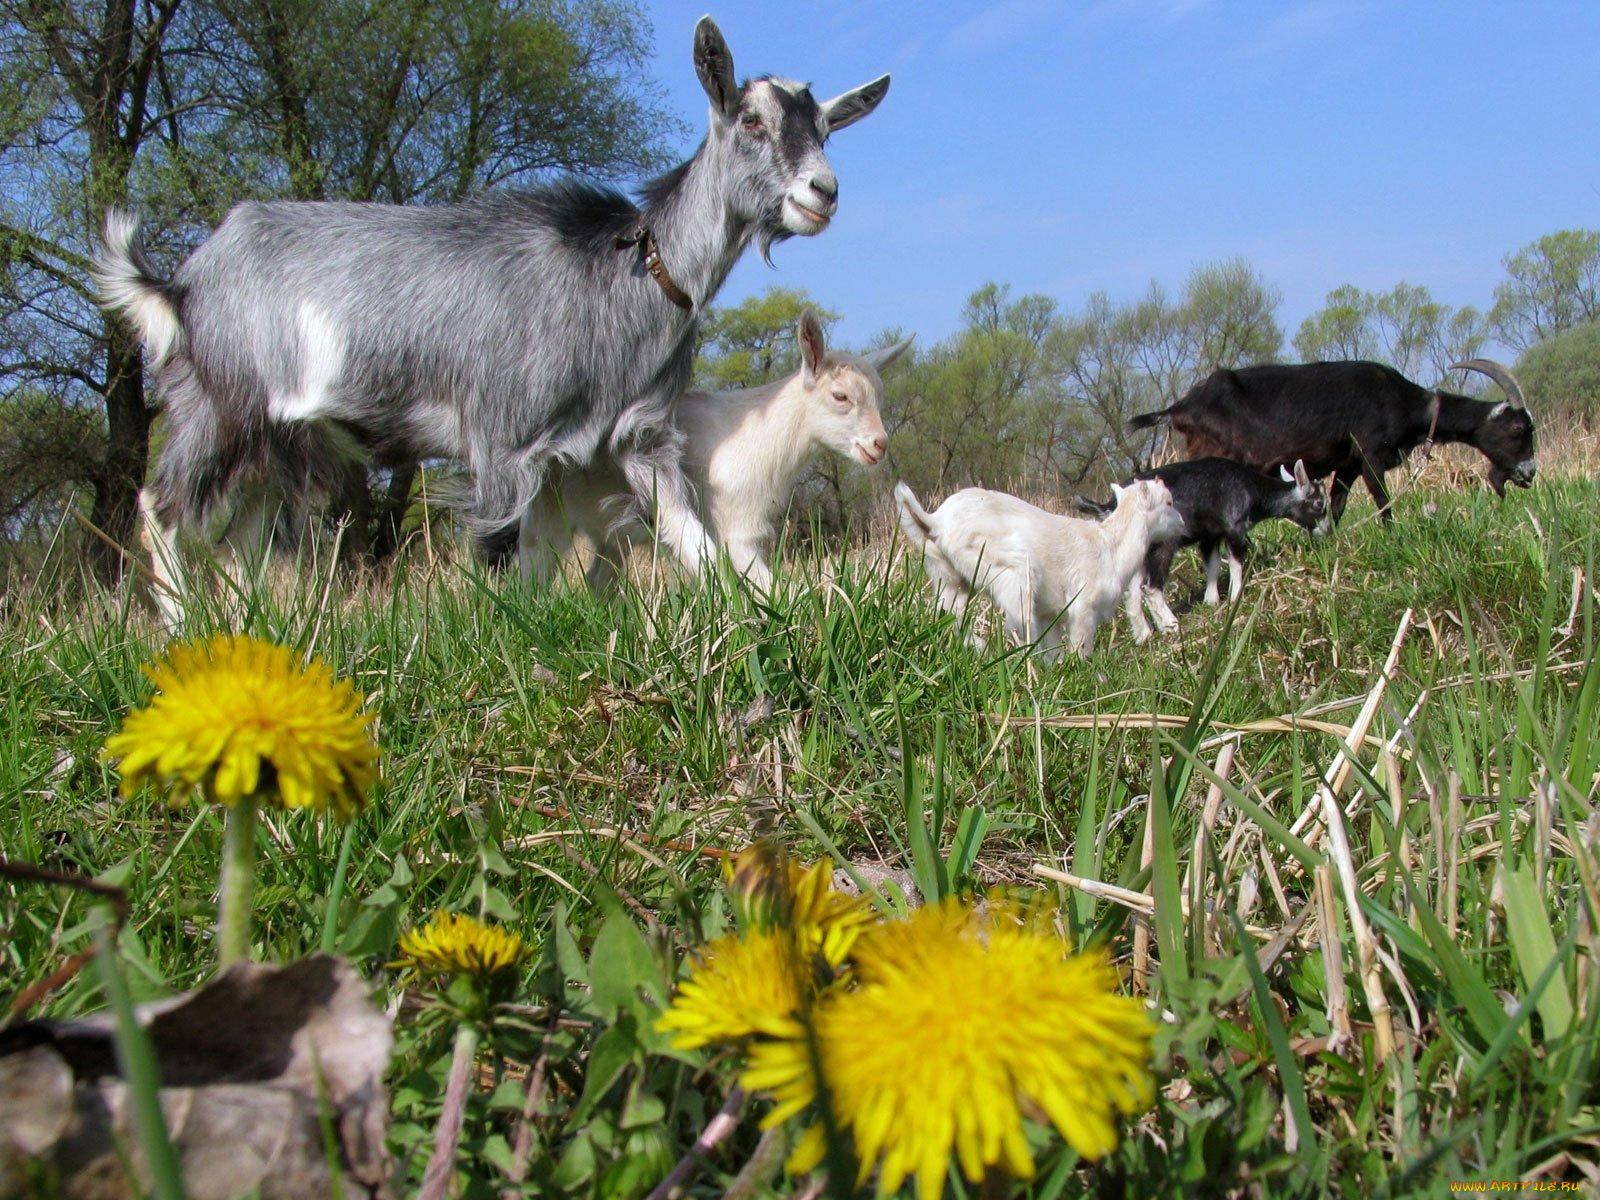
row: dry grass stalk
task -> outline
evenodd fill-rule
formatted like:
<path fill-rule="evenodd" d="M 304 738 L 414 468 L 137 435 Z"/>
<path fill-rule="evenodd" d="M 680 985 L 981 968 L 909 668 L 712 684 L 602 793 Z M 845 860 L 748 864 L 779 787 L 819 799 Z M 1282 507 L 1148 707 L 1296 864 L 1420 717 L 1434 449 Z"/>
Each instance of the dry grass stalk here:
<path fill-rule="evenodd" d="M 1448 815 L 1440 850 L 1444 855 L 1444 923 L 1453 940 L 1458 936 L 1458 879 L 1462 818 L 1461 795 L 1461 778 L 1452 770 L 1448 784 Z"/>
<path fill-rule="evenodd" d="M 1149 977 L 1150 921 L 1154 911 L 1153 898 L 1140 893 L 1149 904 L 1148 910 L 1141 910 L 1141 915 L 1136 918 L 1133 943 L 1132 982 L 1135 991 L 1144 992 L 1148 990 Z M 1146 814 L 1140 863 L 1141 871 L 1149 871 L 1153 862 L 1153 827 L 1151 807 L 1154 793 L 1146 797 Z"/>
<path fill-rule="evenodd" d="M 1600 840 L 1600 815 L 1594 815 L 1582 829 L 1573 822 L 1568 822 L 1569 840 L 1585 902 L 1579 905 L 1575 921 L 1577 940 L 1587 964 L 1577 972 L 1576 1006 L 1580 1012 L 1588 1012 L 1592 998 L 1600 987 L 1600 873 L 1594 851 Z"/>
<path fill-rule="evenodd" d="M 1124 888 L 1117 885 L 1086 877 L 1078 876 L 1066 871 L 1043 864 L 1033 864 L 1032 873 L 1036 876 L 1063 884 L 1090 896 L 1120 904 L 1140 914 L 1151 914 L 1154 910 L 1154 899 L 1147 893 Z"/>
<path fill-rule="evenodd" d="M 1367 739 L 1369 729 L 1377 713 L 1388 685 L 1393 678 L 1404 642 L 1413 620 L 1413 610 L 1407 609 L 1401 619 L 1384 665 L 1367 697 L 1344 739 L 1340 750 L 1326 772 L 1313 800 L 1291 825 L 1291 832 L 1303 838 L 1308 846 L 1314 846 L 1319 839 L 1322 829 L 1332 821 L 1326 818 L 1324 825 L 1313 828 L 1319 808 L 1325 808 L 1331 803 L 1336 806 L 1351 773 L 1356 752 Z"/>
<path fill-rule="evenodd" d="M 993 719 L 1013 728 L 1083 729 L 1110 732 L 1125 727 L 1180 729 L 1187 727 L 1192 719 L 1189 714 L 1146 712 L 1106 712 L 1055 715 L 998 716 Z M 1344 738 L 1349 737 L 1351 727 L 1312 716 L 1287 714 L 1241 723 L 1231 723 L 1218 720 L 1208 721 L 1208 727 L 1220 731 L 1200 744 L 1201 749 L 1215 749 L 1242 734 L 1258 734 L 1318 732 Z M 1382 739 L 1370 738 L 1374 749 L 1382 747 Z"/>
<path fill-rule="evenodd" d="M 1389 1062 L 1394 1050 L 1394 1036 L 1391 1012 L 1382 983 L 1377 942 L 1361 908 L 1362 898 L 1358 876 L 1346 830 L 1344 815 L 1333 786 L 1340 775 L 1338 767 L 1332 766 L 1317 789 L 1316 799 L 1320 805 L 1328 840 L 1328 854 L 1339 874 L 1357 950 L 1359 973 L 1374 1028 L 1374 1051 L 1378 1061 Z M 1352 755 L 1376 712 L 1385 685 L 1392 673 L 1406 634 L 1412 622 L 1413 612 L 1409 608 L 1402 616 L 1384 669 L 1353 729 L 1347 752 Z"/>
<path fill-rule="evenodd" d="M 1381 761 L 1382 777 L 1390 800 L 1394 827 L 1398 833 L 1398 851 L 1401 868 L 1407 879 L 1415 879 L 1413 847 L 1408 827 L 1408 814 L 1409 800 L 1397 759 L 1391 754 L 1385 754 Z M 1407 897 L 1403 902 L 1412 927 L 1420 932 L 1420 920 Z"/>
<path fill-rule="evenodd" d="M 1555 786 L 1552 780 L 1543 779 L 1533 787 L 1534 826 L 1533 849 L 1534 878 L 1542 882 L 1546 880 L 1553 828 L 1555 800 Z"/>
<path fill-rule="evenodd" d="M 1287 918 L 1292 911 L 1291 905 L 1276 866 L 1265 843 L 1258 843 L 1258 851 L 1269 886 L 1282 913 Z"/>
<path fill-rule="evenodd" d="M 1345 987 L 1343 955 L 1337 920 L 1336 900 L 1334 895 L 1332 873 L 1327 863 L 1315 867 L 1314 878 L 1320 944 L 1326 983 L 1325 993 L 1327 1014 L 1333 1034 L 1328 1047 L 1331 1052 L 1342 1054 L 1354 1041 Z"/>
<path fill-rule="evenodd" d="M 1185 870 L 1183 893 L 1188 899 L 1190 910 L 1204 912 L 1203 897 L 1207 872 L 1207 852 L 1218 815 L 1224 799 L 1223 785 L 1229 777 L 1237 746 L 1236 741 L 1230 741 L 1222 746 L 1214 765 L 1215 778 L 1209 785 L 1200 820 L 1194 838 L 1191 859 Z M 1206 912 L 1203 930 L 1204 941 L 1208 953 L 1220 949 L 1214 925 L 1214 914 Z M 1227 887 L 1226 876 L 1217 879 L 1219 893 Z"/>
<path fill-rule="evenodd" d="M 1556 631 L 1563 638 L 1572 637 L 1576 629 L 1585 583 L 1585 573 L 1582 566 L 1573 567 L 1573 580 L 1569 610 L 1566 620 Z"/>
<path fill-rule="evenodd" d="M 1036 863 L 1031 867 L 1032 875 L 1062 884 L 1096 898 L 1119 904 L 1133 911 L 1141 920 L 1141 924 L 1154 914 L 1155 906 L 1153 898 L 1149 893 L 1131 890 L 1099 880 L 1075 875 L 1067 871 L 1041 863 Z M 1253 937 L 1268 941 L 1278 936 L 1279 931 L 1247 923 L 1246 931 Z M 1179 903 L 1184 917 L 1189 918 L 1193 912 L 1187 898 L 1182 898 Z M 1148 946 L 1146 951 L 1145 972 L 1148 977 Z"/>

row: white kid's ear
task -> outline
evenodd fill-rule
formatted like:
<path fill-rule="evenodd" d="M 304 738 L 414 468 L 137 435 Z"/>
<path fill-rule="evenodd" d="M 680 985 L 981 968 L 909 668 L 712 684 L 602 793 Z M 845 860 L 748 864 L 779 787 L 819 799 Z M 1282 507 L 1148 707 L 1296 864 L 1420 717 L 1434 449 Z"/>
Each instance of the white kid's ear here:
<path fill-rule="evenodd" d="M 823 368 L 826 351 L 823 329 L 815 309 L 807 307 L 802 313 L 797 330 L 797 340 L 800 351 L 802 371 L 802 383 L 809 388 L 814 385 Z"/>
<path fill-rule="evenodd" d="M 1120 505 L 1126 489 L 1123 485 L 1113 482 L 1110 485 L 1115 504 Z"/>
<path fill-rule="evenodd" d="M 731 52 L 720 30 L 708 14 L 697 23 L 694 36 L 693 59 L 696 72 L 714 111 L 725 119 L 731 120 L 737 112 L 739 93 L 735 78 Z"/>
<path fill-rule="evenodd" d="M 883 370 L 902 356 L 910 347 L 916 338 L 914 333 L 889 346 L 871 351 L 862 356 L 865 361 L 881 374 Z"/>
<path fill-rule="evenodd" d="M 822 104 L 820 108 L 830 134 L 856 122 L 870 114 L 884 98 L 889 90 L 890 76 L 886 74 L 877 79 L 846 92 Z"/>

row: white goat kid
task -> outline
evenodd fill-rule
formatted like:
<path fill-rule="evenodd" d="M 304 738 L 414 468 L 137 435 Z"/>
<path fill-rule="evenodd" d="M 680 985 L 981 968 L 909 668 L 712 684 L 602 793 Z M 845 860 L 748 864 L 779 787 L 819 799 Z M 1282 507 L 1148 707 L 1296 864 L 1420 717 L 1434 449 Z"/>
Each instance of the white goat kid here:
<path fill-rule="evenodd" d="M 1113 616 L 1134 575 L 1142 568 L 1151 543 L 1180 534 L 1184 524 L 1164 483 L 1143 479 L 1126 486 L 1112 485 L 1117 497 L 1116 511 L 1099 521 L 1056 515 L 1004 493 L 975 488 L 958 491 L 933 513 L 926 512 L 905 483 L 894 490 L 902 528 L 912 544 L 920 549 L 940 607 L 961 617 L 974 590 L 984 589 L 1004 615 L 1006 630 L 1021 644 L 1037 643 L 1042 658 L 1053 659 L 1060 655 L 1063 638 L 1078 655 L 1088 657 L 1098 627 Z"/>
<path fill-rule="evenodd" d="M 881 371 L 908 349 L 912 338 L 861 356 L 828 350 L 817 314 L 807 309 L 796 330 L 802 367 L 789 379 L 746 390 L 686 393 L 674 408 L 674 419 L 685 438 L 683 468 L 697 491 L 701 515 L 716 544 L 725 549 L 735 569 L 760 591 L 770 588 L 773 576 L 765 558 L 801 469 L 823 448 L 872 468 L 886 453 L 887 437 L 880 412 Z M 627 481 L 616 466 L 601 461 L 589 469 L 562 472 L 527 509 L 521 521 L 519 555 L 524 577 L 546 582 L 554 577 L 578 533 L 590 540 L 596 553 L 585 578 L 592 588 L 610 587 L 619 571 L 628 546 L 649 541 L 649 529 L 635 521 L 616 529 L 618 514 L 631 497 Z"/>

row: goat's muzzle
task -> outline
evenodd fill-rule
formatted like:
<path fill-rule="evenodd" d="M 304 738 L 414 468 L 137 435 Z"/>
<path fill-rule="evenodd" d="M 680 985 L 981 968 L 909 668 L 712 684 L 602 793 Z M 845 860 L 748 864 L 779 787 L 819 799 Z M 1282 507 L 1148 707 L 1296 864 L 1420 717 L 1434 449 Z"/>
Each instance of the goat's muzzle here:
<path fill-rule="evenodd" d="M 784 202 L 788 218 L 785 223 L 791 232 L 806 236 L 813 236 L 826 229 L 837 209 L 837 202 L 826 201 L 813 191 L 809 191 L 804 201 L 797 199 L 792 191 L 786 195 Z"/>
<path fill-rule="evenodd" d="M 872 467 L 881 462 L 886 452 L 886 443 L 880 438 L 871 443 L 859 440 L 853 443 L 853 448 L 858 459 L 865 466 Z"/>
<path fill-rule="evenodd" d="M 1536 475 L 1537 465 L 1534 460 L 1530 459 L 1518 463 L 1507 469 L 1494 464 L 1488 472 L 1487 481 L 1498 496 L 1504 497 L 1507 482 L 1522 488 L 1530 487 Z"/>

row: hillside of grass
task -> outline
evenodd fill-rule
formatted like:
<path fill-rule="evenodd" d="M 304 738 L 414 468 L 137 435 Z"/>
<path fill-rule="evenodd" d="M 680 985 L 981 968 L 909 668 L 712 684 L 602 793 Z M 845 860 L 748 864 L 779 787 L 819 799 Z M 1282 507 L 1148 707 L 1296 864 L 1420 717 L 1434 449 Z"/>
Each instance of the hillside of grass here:
<path fill-rule="evenodd" d="M 1156 1107 L 1130 1124 L 1115 1155 L 1091 1165 L 1039 1134 L 1039 1175 L 1016 1195 L 1437 1195 L 1453 1181 L 1600 1182 L 1595 1055 L 1600 1023 L 1600 970 L 1594 571 L 1600 486 L 1566 477 L 1497 500 L 1483 489 L 1405 494 L 1389 528 L 1357 504 L 1337 535 L 1316 541 L 1287 526 L 1258 528 L 1250 581 L 1238 605 L 1202 606 L 1192 554 L 1172 584 L 1180 631 L 1136 647 L 1119 617 L 1087 661 L 1045 667 L 998 643 L 975 652 L 894 545 L 794 561 L 780 594 L 760 605 L 726 576 L 696 587 L 664 572 L 611 597 L 538 592 L 475 568 L 415 560 L 388 579 L 351 585 L 312 561 L 294 578 L 196 604 L 185 637 L 236 628 L 319 655 L 370 697 L 385 758 L 373 803 L 347 830 L 294 815 L 266 817 L 260 834 L 255 956 L 283 962 L 327 946 L 351 957 L 398 1013 L 391 1143 L 407 1180 L 421 1179 L 451 1040 L 385 970 L 401 930 L 446 907 L 512 924 L 542 948 L 485 1057 L 457 1163 L 459 1195 L 643 1195 L 687 1149 L 723 1097 L 726 1074 L 703 1055 L 668 1053 L 648 1028 L 652 1000 L 643 992 L 623 1067 L 601 1079 L 594 1047 L 610 1024 L 585 1008 L 602 928 L 635 927 L 664 980 L 724 917 L 720 856 L 763 836 L 869 884 L 890 908 L 950 890 L 1044 888 L 1078 942 L 1108 945 L 1127 987 L 1149 997 L 1159 1018 Z M 0 686 L 0 857 L 115 881 L 129 896 L 119 947 L 136 1000 L 197 986 L 214 968 L 209 943 L 222 824 L 215 811 L 122 800 L 99 748 L 150 689 L 142 671 L 167 642 L 134 595 L 67 599 L 43 587 L 5 597 Z M 41 980 L 88 944 L 90 898 L 32 883 L 0 882 L 0 996 Z M 791 1193 L 757 1126 L 759 1100 L 690 1186 L 694 1195 Z M 534 1059 L 547 1062 L 529 1179 L 507 1193 L 506 1151 L 526 1125 L 522 1092 Z M 99 976 L 81 971 L 43 996 L 32 1015 L 71 1016 L 105 1007 Z M 542 1023 L 558 1010 L 578 1015 L 552 1044 Z M 1333 802 L 1349 815 L 1331 834 L 1316 815 Z"/>

